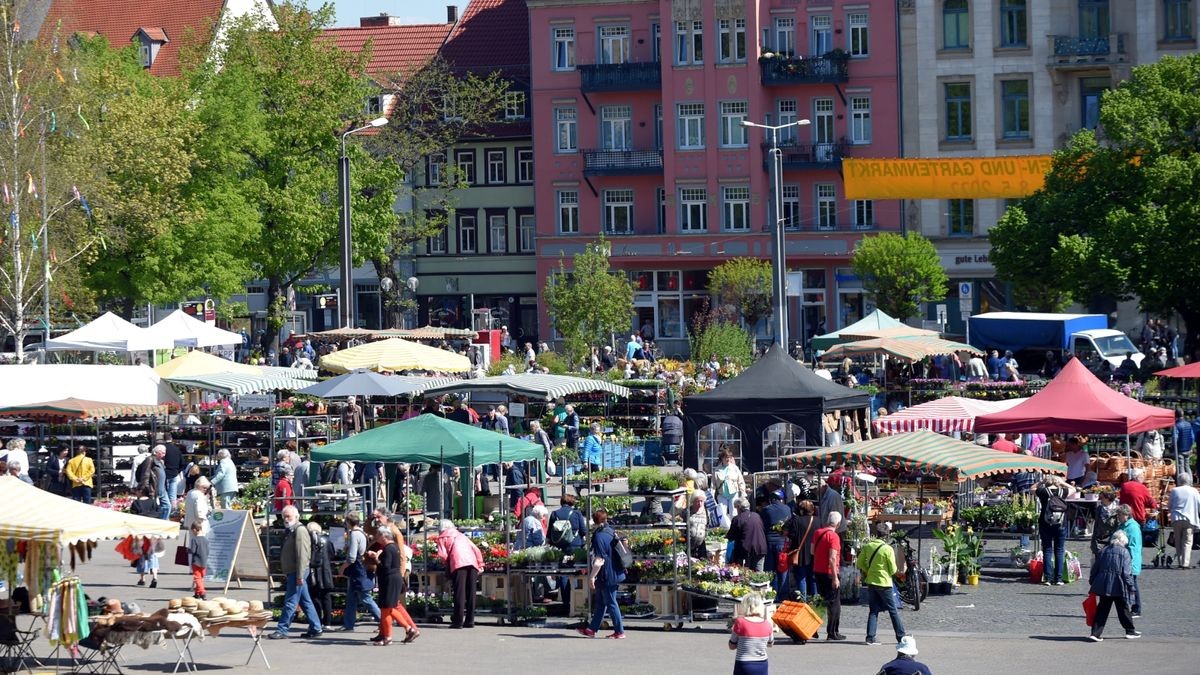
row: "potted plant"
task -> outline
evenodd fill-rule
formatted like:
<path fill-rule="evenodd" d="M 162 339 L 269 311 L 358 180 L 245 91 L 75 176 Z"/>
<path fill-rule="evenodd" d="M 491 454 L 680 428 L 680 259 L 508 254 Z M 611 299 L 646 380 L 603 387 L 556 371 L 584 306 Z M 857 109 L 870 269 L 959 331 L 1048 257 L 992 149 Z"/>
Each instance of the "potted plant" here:
<path fill-rule="evenodd" d="M 967 528 L 962 536 L 963 546 L 963 553 L 962 562 L 967 584 L 973 586 L 978 584 L 983 551 L 983 537 L 972 528 Z"/>

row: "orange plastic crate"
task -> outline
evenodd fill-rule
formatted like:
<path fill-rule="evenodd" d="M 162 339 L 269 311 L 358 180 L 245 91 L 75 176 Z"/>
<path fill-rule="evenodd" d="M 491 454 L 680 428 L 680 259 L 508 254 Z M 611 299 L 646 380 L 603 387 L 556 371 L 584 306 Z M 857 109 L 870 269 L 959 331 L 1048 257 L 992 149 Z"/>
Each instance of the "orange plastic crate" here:
<path fill-rule="evenodd" d="M 822 623 L 820 616 L 810 607 L 805 603 L 794 601 L 784 601 L 775 611 L 772 618 L 773 622 L 788 635 L 794 639 L 810 640 L 817 632 Z"/>

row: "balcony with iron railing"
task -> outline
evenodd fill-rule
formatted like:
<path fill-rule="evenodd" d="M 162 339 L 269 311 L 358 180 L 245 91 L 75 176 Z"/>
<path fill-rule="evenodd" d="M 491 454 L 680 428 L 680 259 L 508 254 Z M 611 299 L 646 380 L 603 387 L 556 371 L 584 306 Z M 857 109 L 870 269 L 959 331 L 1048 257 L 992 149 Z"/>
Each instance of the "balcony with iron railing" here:
<path fill-rule="evenodd" d="M 581 89 L 585 92 L 610 92 L 652 90 L 661 89 L 661 67 L 659 62 L 627 62 L 616 64 L 599 64 L 577 65 L 580 75 Z"/>
<path fill-rule="evenodd" d="M 663 170 L 663 158 L 661 149 L 591 149 L 582 151 L 584 159 L 584 174 L 590 176 L 660 174 Z"/>
<path fill-rule="evenodd" d="M 876 222 L 860 223 L 838 220 L 831 222 L 820 222 L 810 219 L 785 221 L 784 226 L 787 234 L 811 233 L 863 233 L 897 229 Z M 773 231 L 768 223 L 763 229 L 767 232 Z"/>
<path fill-rule="evenodd" d="M 1086 37 L 1063 35 L 1049 35 L 1051 58 L 1051 65 L 1058 67 L 1082 67 L 1127 62 L 1125 42 L 1126 33 L 1111 33 L 1101 37 Z"/>
<path fill-rule="evenodd" d="M 836 84 L 849 82 L 848 70 L 849 54 L 839 49 L 821 56 L 801 57 L 791 57 L 776 55 L 765 55 L 759 59 L 761 70 L 761 81 L 763 85 L 822 84 Z"/>
<path fill-rule="evenodd" d="M 833 143 L 800 143 L 792 141 L 781 142 L 778 146 L 782 155 L 782 165 L 784 170 L 823 170 L 836 169 L 840 168 L 848 142 L 843 139 Z M 769 170 L 771 143 L 762 143 L 764 155 L 764 169 Z"/>

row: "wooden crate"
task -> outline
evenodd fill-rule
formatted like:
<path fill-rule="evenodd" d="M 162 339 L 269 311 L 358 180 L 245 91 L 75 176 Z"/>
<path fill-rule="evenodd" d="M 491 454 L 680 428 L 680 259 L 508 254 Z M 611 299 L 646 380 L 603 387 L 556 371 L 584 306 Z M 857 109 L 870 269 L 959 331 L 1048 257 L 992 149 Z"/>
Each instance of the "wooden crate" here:
<path fill-rule="evenodd" d="M 485 597 L 494 598 L 504 598 L 506 590 L 509 588 L 509 578 L 503 574 L 484 573 L 481 579 L 482 589 L 482 593 Z"/>
<path fill-rule="evenodd" d="M 572 615 L 576 614 L 582 611 L 586 608 L 591 592 L 589 586 L 587 576 L 572 576 L 569 581 L 570 587 L 570 610 Z"/>
<path fill-rule="evenodd" d="M 772 621 L 787 635 L 797 641 L 811 639 L 817 632 L 822 623 L 820 616 L 810 607 L 805 603 L 793 601 L 785 601 L 778 606 L 772 617 Z"/>
<path fill-rule="evenodd" d="M 432 571 L 428 572 L 419 572 L 414 574 L 416 582 L 415 586 L 419 587 L 421 592 L 438 593 L 442 592 L 446 585 L 446 574 L 442 571 Z"/>
<path fill-rule="evenodd" d="M 662 616 L 679 614 L 680 609 L 677 590 L 672 586 L 664 584 L 649 586 L 644 588 L 648 589 L 646 601 L 655 607 L 656 614 Z"/>

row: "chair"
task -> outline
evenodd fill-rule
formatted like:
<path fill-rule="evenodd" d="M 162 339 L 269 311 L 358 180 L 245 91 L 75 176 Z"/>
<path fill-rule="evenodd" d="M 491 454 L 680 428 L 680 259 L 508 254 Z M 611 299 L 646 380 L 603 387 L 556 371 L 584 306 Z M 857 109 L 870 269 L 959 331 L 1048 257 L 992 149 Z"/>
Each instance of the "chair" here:
<path fill-rule="evenodd" d="M 0 615 L 0 672 L 17 672 L 22 669 L 32 673 L 30 662 L 40 665 L 32 652 L 32 645 L 40 633 L 39 629 L 24 631 L 17 627 L 15 619 L 12 615 Z"/>
<path fill-rule="evenodd" d="M 123 644 L 116 644 L 96 639 L 94 635 L 90 636 L 80 641 L 78 645 L 81 658 L 74 663 L 74 668 L 77 672 L 101 674 L 106 673 L 115 673 L 119 675 L 123 673 L 118 660 Z"/>

